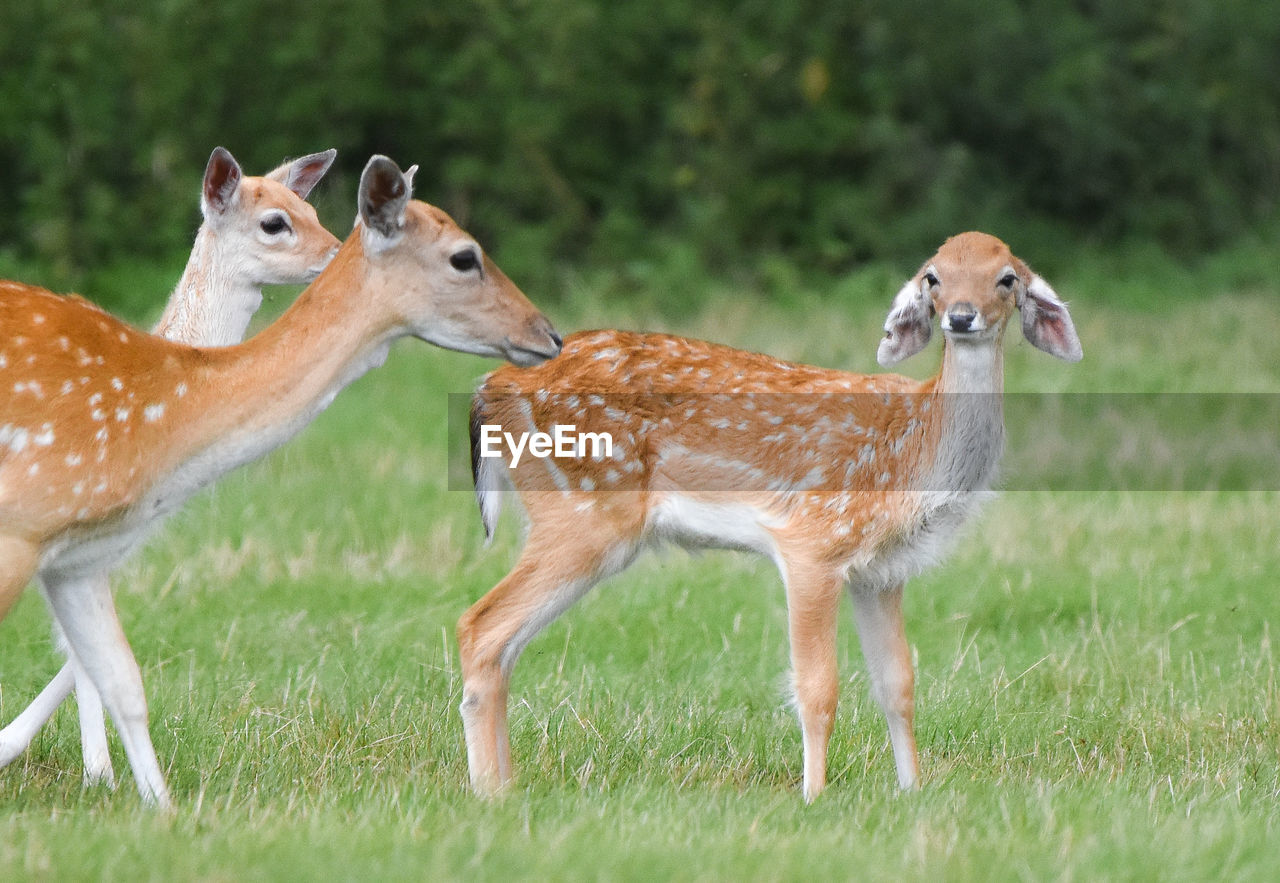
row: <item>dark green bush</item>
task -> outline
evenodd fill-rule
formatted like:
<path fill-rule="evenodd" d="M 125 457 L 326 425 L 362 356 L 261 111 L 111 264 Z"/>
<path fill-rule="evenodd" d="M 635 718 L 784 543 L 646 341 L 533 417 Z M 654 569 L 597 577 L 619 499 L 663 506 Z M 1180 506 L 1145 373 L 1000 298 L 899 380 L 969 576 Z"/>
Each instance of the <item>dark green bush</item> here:
<path fill-rule="evenodd" d="M 779 255 L 802 271 L 842 272 L 869 258 L 915 261 L 949 233 L 978 226 L 1008 237 L 1066 237 L 1088 244 L 1137 239 L 1188 255 L 1233 240 L 1276 212 L 1280 186 L 1280 15 L 1252 0 L 1117 0 L 1110 2 L 865 0 L 858 3 L 701 0 L 472 2 L 401 0 L 220 0 L 102 0 L 87 4 L 0 0 L 0 270 L 38 268 L 46 283 L 66 288 L 114 261 L 170 259 L 183 252 L 195 227 L 199 174 L 213 145 L 225 144 L 255 173 L 296 154 L 337 146 L 340 167 L 320 193 L 323 217 L 340 232 L 350 223 L 355 177 L 371 152 L 422 165 L 417 191 L 473 229 L 522 283 L 547 287 L 563 264 L 621 268 L 694 260 L 710 274 L 758 273 L 764 255 Z"/>

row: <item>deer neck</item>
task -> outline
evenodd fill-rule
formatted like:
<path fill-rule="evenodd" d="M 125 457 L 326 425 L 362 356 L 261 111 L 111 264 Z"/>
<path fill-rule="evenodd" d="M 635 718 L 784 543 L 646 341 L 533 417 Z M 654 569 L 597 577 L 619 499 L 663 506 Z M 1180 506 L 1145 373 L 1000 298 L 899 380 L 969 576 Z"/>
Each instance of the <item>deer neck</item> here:
<path fill-rule="evenodd" d="M 245 259 L 226 244 L 209 225 L 205 224 L 200 228 L 190 257 L 183 274 L 153 332 L 168 339 L 203 346 L 226 346 L 240 343 L 251 319 L 261 305 L 262 299 L 261 287 L 250 282 L 242 264 Z"/>
<path fill-rule="evenodd" d="M 937 443 L 926 486 L 930 490 L 946 492 L 986 491 L 994 479 L 998 461 L 1003 451 L 1004 437 L 1002 401 L 1003 365 L 1001 341 L 997 340 L 977 344 L 945 342 L 942 369 L 934 382 L 931 394 L 937 421 Z"/>
<path fill-rule="evenodd" d="M 376 310 L 377 297 L 358 237 L 351 237 L 324 271 L 280 318 L 250 340 L 237 346 L 202 351 L 203 364 L 193 378 L 185 404 L 189 415 L 200 422 L 200 430 L 190 435 L 180 469 L 191 469 L 190 480 L 205 483 L 237 465 L 262 455 L 290 439 L 328 406 L 342 389 L 384 361 L 393 340 L 408 333 L 386 312 Z"/>

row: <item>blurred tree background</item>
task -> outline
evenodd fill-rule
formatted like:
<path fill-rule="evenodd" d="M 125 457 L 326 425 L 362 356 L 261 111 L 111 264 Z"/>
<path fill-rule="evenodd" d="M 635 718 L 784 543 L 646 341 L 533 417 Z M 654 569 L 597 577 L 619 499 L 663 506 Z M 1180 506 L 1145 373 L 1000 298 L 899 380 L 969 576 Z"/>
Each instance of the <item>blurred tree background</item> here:
<path fill-rule="evenodd" d="M 663 267 L 671 280 L 693 272 L 748 279 L 779 260 L 801 274 L 840 274 L 871 260 L 912 265 L 950 233 L 977 227 L 1052 251 L 1137 241 L 1190 260 L 1276 219 L 1280 200 L 1280 14 L 1256 0 L 969 0 L 862 0 L 858 2 L 526 0 L 279 0 L 268 5 L 254 0 L 0 0 L 0 272 L 60 289 L 76 288 L 134 314 L 160 302 L 131 304 L 109 284 L 111 268 L 162 264 L 175 279 L 197 225 L 198 179 L 213 145 L 226 145 L 253 174 L 287 157 L 333 146 L 340 151 L 335 177 L 320 187 L 322 217 L 342 236 L 349 228 L 358 171 L 374 151 L 420 166 L 418 194 L 450 211 L 489 246 L 509 273 L 540 299 L 552 298 L 564 268 Z"/>

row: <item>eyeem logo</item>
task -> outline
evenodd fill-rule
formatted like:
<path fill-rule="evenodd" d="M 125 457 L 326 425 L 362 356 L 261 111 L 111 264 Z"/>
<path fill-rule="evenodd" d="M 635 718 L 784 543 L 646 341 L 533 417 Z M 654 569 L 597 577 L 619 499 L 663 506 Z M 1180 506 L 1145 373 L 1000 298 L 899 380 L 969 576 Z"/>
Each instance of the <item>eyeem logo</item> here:
<path fill-rule="evenodd" d="M 577 432 L 576 425 L 555 424 L 551 432 L 513 433 L 503 431 L 501 425 L 481 424 L 479 439 L 479 455 L 483 458 L 503 457 L 502 446 L 504 442 L 511 455 L 510 466 L 516 468 L 525 452 L 535 457 L 582 458 L 588 456 L 595 460 L 613 459 L 613 442 L 611 434 L 606 432 Z"/>

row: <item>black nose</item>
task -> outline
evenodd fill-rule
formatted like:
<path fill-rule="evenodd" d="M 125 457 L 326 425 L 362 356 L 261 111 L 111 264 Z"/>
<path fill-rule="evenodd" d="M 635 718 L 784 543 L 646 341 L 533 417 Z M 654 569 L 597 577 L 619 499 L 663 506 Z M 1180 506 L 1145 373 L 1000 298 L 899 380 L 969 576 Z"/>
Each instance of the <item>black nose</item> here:
<path fill-rule="evenodd" d="M 976 311 L 971 308 L 960 307 L 948 312 L 948 318 L 950 329 L 957 332 L 965 332 L 969 331 L 976 317 Z"/>
<path fill-rule="evenodd" d="M 549 336 L 557 348 L 562 348 L 563 344 L 563 340 L 557 331 L 552 328 L 549 332 Z"/>

